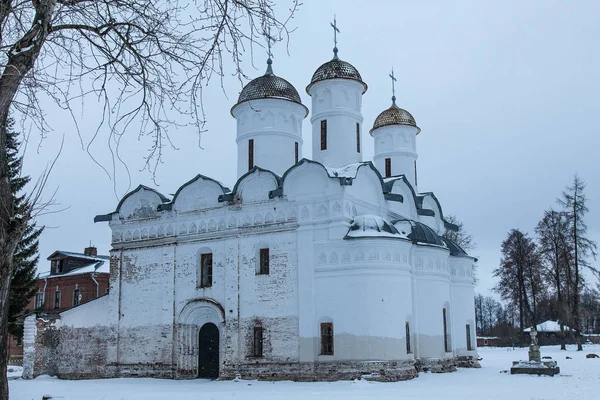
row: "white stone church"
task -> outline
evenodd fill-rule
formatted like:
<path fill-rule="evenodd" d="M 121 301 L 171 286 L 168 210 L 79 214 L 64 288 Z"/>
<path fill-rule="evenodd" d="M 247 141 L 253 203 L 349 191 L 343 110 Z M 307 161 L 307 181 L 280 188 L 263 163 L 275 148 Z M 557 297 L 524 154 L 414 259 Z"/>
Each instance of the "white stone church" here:
<path fill-rule="evenodd" d="M 338 57 L 336 47 L 333 58 L 316 69 L 306 89 L 311 98 L 312 159 L 302 158 L 302 123 L 309 113 L 293 84 L 274 74 L 269 58 L 266 73 L 246 84 L 230 112 L 237 121 L 237 179 L 232 189 L 207 176 L 199 174 L 181 186 L 171 198 L 143 185 L 126 195 L 111 214 L 97 216 L 95 221 L 107 221 L 112 229 L 110 294 L 42 321 L 31 316 L 26 323 L 26 374 L 53 373 L 63 377 L 157 376 L 180 379 L 201 377 L 318 380 L 366 378 L 387 381 L 410 379 L 422 370 L 451 371 L 457 366 L 476 366 L 473 268 L 477 260 L 440 235 L 456 227 L 445 221 L 440 203 L 433 193 L 418 192 L 416 139 L 420 131 L 412 115 L 394 102 L 371 123 L 364 125 L 360 107 L 367 85 L 355 67 Z M 51 328 L 55 338 L 52 357 L 42 355 L 41 336 Z M 374 161 L 363 160 L 363 147 L 374 145 Z"/>

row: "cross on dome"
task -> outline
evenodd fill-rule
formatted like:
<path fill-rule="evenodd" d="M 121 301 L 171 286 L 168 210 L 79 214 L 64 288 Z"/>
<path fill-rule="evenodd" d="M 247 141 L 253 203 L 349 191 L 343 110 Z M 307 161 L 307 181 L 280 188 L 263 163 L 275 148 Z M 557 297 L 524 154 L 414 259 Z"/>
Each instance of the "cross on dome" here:
<path fill-rule="evenodd" d="M 394 75 L 393 67 L 392 66 L 391 74 L 389 74 L 390 79 L 391 77 L 392 83 L 392 92 L 393 96 L 392 97 L 393 105 L 395 105 L 396 98 L 395 93 L 395 83 L 397 80 Z"/>
<path fill-rule="evenodd" d="M 270 28 L 268 28 L 268 30 L 263 31 L 263 35 L 265 38 L 267 42 L 267 53 L 268 57 L 267 64 L 268 64 L 267 69 L 265 75 L 273 74 L 272 66 L 272 46 L 271 42 L 275 43 L 276 39 L 272 36 L 270 34 Z"/>
<path fill-rule="evenodd" d="M 334 50 L 334 59 L 336 59 L 338 58 L 337 54 L 338 50 L 337 45 L 337 33 L 341 32 L 340 31 L 338 27 L 337 28 L 336 17 L 334 14 L 334 19 L 333 23 L 330 23 L 331 27 L 333 28 L 334 38 L 334 47 L 333 52 Z"/>

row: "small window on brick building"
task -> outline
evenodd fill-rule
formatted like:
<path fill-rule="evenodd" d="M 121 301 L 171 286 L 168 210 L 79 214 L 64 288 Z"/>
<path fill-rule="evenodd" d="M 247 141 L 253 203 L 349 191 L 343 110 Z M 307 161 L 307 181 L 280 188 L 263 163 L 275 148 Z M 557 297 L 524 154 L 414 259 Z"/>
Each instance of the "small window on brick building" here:
<path fill-rule="evenodd" d="M 60 308 L 61 294 L 61 292 L 57 290 L 56 292 L 55 290 L 54 303 L 54 308 L 56 309 Z"/>
<path fill-rule="evenodd" d="M 298 163 L 299 159 L 299 143 L 297 142 L 295 142 L 295 163 Z"/>
<path fill-rule="evenodd" d="M 264 329 L 261 327 L 254 327 L 253 338 L 253 356 L 256 357 L 262 357 L 263 355 L 263 349 Z"/>
<path fill-rule="evenodd" d="M 248 144 L 248 170 L 251 170 L 254 166 L 254 141 L 253 139 L 249 139 Z"/>
<path fill-rule="evenodd" d="M 320 325 L 321 355 L 334 355 L 333 330 L 333 323 L 321 323 Z"/>
<path fill-rule="evenodd" d="M 321 150 L 326 150 L 327 148 L 327 120 L 321 120 L 320 123 L 320 140 Z"/>
<path fill-rule="evenodd" d="M 212 287 L 212 253 L 208 253 L 206 254 L 202 254 L 201 257 L 200 283 L 200 287 L 204 288 L 205 287 Z"/>
<path fill-rule="evenodd" d="M 360 153 L 361 151 L 360 134 L 360 124 L 358 123 L 356 123 L 356 137 L 357 153 Z"/>
<path fill-rule="evenodd" d="M 35 308 L 38 309 L 42 309 L 44 306 L 44 293 L 42 292 L 36 294 Z"/>
<path fill-rule="evenodd" d="M 472 346 L 471 335 L 471 331 L 470 324 L 467 324 L 466 327 L 466 333 L 467 349 L 468 351 L 472 351 L 473 350 Z"/>
<path fill-rule="evenodd" d="M 385 158 L 385 177 L 388 177 L 392 176 L 391 167 L 391 159 L 389 158 Z"/>
<path fill-rule="evenodd" d="M 61 274 L 64 272 L 64 268 L 66 263 L 66 260 L 56 260 L 55 263 L 55 273 L 57 274 Z"/>
<path fill-rule="evenodd" d="M 447 315 L 446 308 L 443 308 L 443 328 L 444 346 L 445 352 L 450 352 L 450 347 L 448 335 L 447 326 Z"/>
<path fill-rule="evenodd" d="M 269 274 L 269 248 L 261 248 L 259 251 L 259 263 L 258 274 Z"/>
<path fill-rule="evenodd" d="M 73 292 L 73 306 L 76 306 L 80 304 L 81 296 L 80 290 L 79 289 L 75 289 Z"/>
<path fill-rule="evenodd" d="M 407 354 L 408 354 L 412 353 L 411 346 L 411 342 L 410 325 L 408 321 L 405 324 L 406 345 L 406 350 Z"/>

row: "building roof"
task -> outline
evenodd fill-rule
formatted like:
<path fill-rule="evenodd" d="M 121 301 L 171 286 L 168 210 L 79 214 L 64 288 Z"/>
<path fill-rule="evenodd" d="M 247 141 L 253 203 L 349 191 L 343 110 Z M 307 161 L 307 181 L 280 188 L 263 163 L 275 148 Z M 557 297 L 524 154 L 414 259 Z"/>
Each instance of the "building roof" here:
<path fill-rule="evenodd" d="M 252 100 L 263 99 L 278 99 L 290 101 L 302 105 L 300 96 L 295 88 L 291 83 L 284 79 L 275 75 L 271 66 L 272 62 L 270 58 L 267 62 L 268 66 L 265 74 L 249 82 L 242 90 L 238 98 L 238 102 L 232 107 L 232 111 L 240 103 Z"/>
<path fill-rule="evenodd" d="M 468 256 L 468 255 L 465 250 L 461 248 L 458 244 L 446 238 L 442 237 L 442 241 L 443 241 L 450 251 L 451 256 Z"/>
<path fill-rule="evenodd" d="M 48 260 L 59 258 L 64 258 L 69 257 L 81 259 L 87 259 L 91 261 L 107 260 L 111 257 L 102 255 L 96 256 L 90 256 L 83 253 L 69 252 L 65 251 L 57 250 L 50 255 L 47 259 Z"/>
<path fill-rule="evenodd" d="M 406 236 L 414 242 L 435 245 L 446 247 L 439 235 L 435 231 L 425 224 L 417 221 L 406 219 L 401 219 L 393 223 L 397 230 L 408 235 Z"/>
<path fill-rule="evenodd" d="M 331 79 L 344 79 L 353 80 L 361 83 L 364 86 L 363 93 L 367 92 L 368 86 L 362 79 L 361 75 L 355 67 L 349 63 L 338 58 L 336 53 L 333 59 L 321 65 L 314 73 L 310 84 L 306 87 L 307 94 L 311 86 L 318 82 Z"/>
<path fill-rule="evenodd" d="M 416 124 L 414 117 L 407 111 L 399 107 L 395 103 L 395 98 L 394 96 L 392 106 L 380 113 L 377 117 L 374 122 L 373 127 L 370 131 L 371 135 L 375 129 L 385 126 L 396 125 L 407 125 L 412 126 L 417 128 L 417 134 L 421 131 Z"/>
<path fill-rule="evenodd" d="M 345 238 L 370 237 L 387 237 L 406 238 L 406 236 L 401 235 L 394 226 L 383 218 L 375 215 L 359 215 L 354 217 L 350 224 L 350 228 Z"/>
<path fill-rule="evenodd" d="M 549 320 L 544 322 L 537 325 L 536 326 L 536 331 L 541 332 L 560 332 L 560 323 L 557 321 Z M 563 324 L 565 332 L 566 331 L 570 331 L 572 329 L 571 328 Z M 529 327 L 525 329 L 524 328 L 523 332 L 530 332 L 532 328 L 533 327 Z"/>
<path fill-rule="evenodd" d="M 75 258 L 79 260 L 87 260 L 89 263 L 62 274 L 52 274 L 51 271 L 46 271 L 38 273 L 38 278 L 42 279 L 46 278 L 50 278 L 89 274 L 94 273 L 98 274 L 103 273 L 110 274 L 110 262 L 109 264 L 110 257 L 104 255 L 90 256 L 83 253 L 70 252 L 57 250 L 50 255 L 47 259 L 50 260 L 64 258 Z"/>

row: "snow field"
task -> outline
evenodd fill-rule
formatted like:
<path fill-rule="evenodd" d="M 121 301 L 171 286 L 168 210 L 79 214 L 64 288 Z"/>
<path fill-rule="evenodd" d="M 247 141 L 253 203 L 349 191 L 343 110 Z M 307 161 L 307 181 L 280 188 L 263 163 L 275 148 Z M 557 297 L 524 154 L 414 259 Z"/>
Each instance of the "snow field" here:
<path fill-rule="evenodd" d="M 527 360 L 527 348 L 482 348 L 478 350 L 481 358 L 482 369 L 459 369 L 456 373 L 442 374 L 421 373 L 419 377 L 410 381 L 391 383 L 356 381 L 301 383 L 292 382 L 224 381 L 192 380 L 183 381 L 152 379 L 117 379 L 69 381 L 43 376 L 33 380 L 13 380 L 9 382 L 12 400 L 40 400 L 44 394 L 60 400 L 171 400 L 230 399 L 242 400 L 267 399 L 288 399 L 292 400 L 309 399 L 331 400 L 346 399 L 458 399 L 499 400 L 528 399 L 533 400 L 600 399 L 600 358 L 586 359 L 588 353 L 600 354 L 600 345 L 585 346 L 583 352 L 575 352 L 575 346 L 568 346 L 568 351 L 560 351 L 558 346 L 541 347 L 542 356 L 549 356 L 558 363 L 562 373 L 554 377 L 540 376 L 512 375 L 508 372 L 514 360 Z"/>

